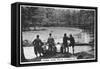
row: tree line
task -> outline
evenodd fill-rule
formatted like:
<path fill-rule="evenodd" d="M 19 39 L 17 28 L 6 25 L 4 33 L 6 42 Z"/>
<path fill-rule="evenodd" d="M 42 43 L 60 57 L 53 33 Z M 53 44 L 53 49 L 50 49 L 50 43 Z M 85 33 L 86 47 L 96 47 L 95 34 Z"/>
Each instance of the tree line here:
<path fill-rule="evenodd" d="M 92 29 L 94 26 L 95 15 L 95 11 L 91 10 L 87 10 L 81 9 L 82 10 L 74 9 L 63 9 L 49 8 L 33 7 L 21 7 L 21 18 L 22 28 L 23 30 L 28 29 L 30 28 L 28 27 L 34 27 L 35 30 L 38 25 L 39 27 L 42 26 L 49 27 L 53 26 L 54 27 L 59 26 L 63 27 L 61 26 L 66 27 L 77 27 L 81 28 Z"/>

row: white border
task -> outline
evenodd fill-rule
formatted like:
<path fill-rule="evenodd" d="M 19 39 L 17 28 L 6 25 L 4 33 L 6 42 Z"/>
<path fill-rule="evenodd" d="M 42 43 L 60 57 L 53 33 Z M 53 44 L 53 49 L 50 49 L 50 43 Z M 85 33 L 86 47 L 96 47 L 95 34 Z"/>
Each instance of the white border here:
<path fill-rule="evenodd" d="M 37 62 L 21 62 L 21 42 L 20 42 L 20 64 L 27 64 L 27 63 L 46 63 L 46 62 L 62 62 L 62 61 L 65 61 L 65 60 L 62 60 L 62 61 L 37 61 Z M 20 41 L 21 41 L 21 8 L 22 6 L 27 6 L 27 7 L 41 7 L 41 6 L 27 6 L 27 5 L 20 5 Z M 78 60 L 76 59 L 76 60 L 66 60 L 66 61 L 95 60 L 96 59 L 95 52 L 94 52 L 94 55 L 95 57 L 91 59 L 79 59 Z M 60 8 L 60 7 L 45 7 L 45 6 L 42 6 L 43 8 L 67 9 L 67 8 Z M 95 39 L 96 37 L 95 36 L 96 34 L 95 34 L 95 27 L 96 27 L 95 22 L 96 21 L 94 16 L 94 41 L 95 41 Z M 68 9 L 78 9 L 78 10 L 81 10 L 80 8 L 79 9 L 78 8 L 68 8 Z M 89 9 L 89 10 L 95 11 L 94 9 Z M 59 59 L 65 59 L 65 58 L 59 58 Z M 94 45 L 96 45 L 95 42 L 94 42 Z M 94 46 L 94 49 L 97 48 Z M 84 10 L 88 10 L 88 9 L 84 9 Z M 53 58 L 53 59 L 57 59 L 57 58 Z M 96 13 L 96 12 L 93 12 Z M 47 59 L 50 60 L 50 59 Z M 82 9 L 83 10 L 83 9 Z M 96 16 L 96 15 L 95 15 Z"/>

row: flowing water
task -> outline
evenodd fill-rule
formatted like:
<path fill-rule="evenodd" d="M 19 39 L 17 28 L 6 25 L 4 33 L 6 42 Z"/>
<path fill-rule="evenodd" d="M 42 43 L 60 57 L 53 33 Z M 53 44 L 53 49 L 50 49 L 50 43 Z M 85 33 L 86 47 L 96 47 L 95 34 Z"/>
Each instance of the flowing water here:
<path fill-rule="evenodd" d="M 55 41 L 55 43 L 60 42 L 58 43 L 62 43 L 62 38 L 63 40 L 64 33 L 67 33 L 68 38 L 71 33 L 75 39 L 75 42 L 78 43 L 88 43 L 92 41 L 93 37 L 90 36 L 92 35 L 88 33 L 90 32 L 83 32 L 84 30 L 76 28 L 66 27 L 38 27 L 38 29 L 41 29 L 37 31 L 28 31 L 22 32 L 23 40 L 28 40 L 30 44 L 36 37 L 36 35 L 39 35 L 41 40 L 44 42 L 46 42 L 49 36 L 49 33 L 52 33 L 52 37 L 54 37 Z M 24 54 L 26 59 L 31 59 L 36 57 L 34 53 L 34 47 L 26 47 L 22 48 L 24 49 Z M 75 47 L 75 53 L 83 51 L 87 51 L 91 49 L 91 47 L 89 46 L 79 46 Z M 71 48 L 70 47 L 70 52 L 72 52 Z M 32 26 L 31 29 L 34 29 Z M 40 30 L 42 29 L 44 29 L 44 30 Z M 60 48 L 59 46 L 58 48 Z"/>
<path fill-rule="evenodd" d="M 40 39 L 44 42 L 46 42 L 49 36 L 49 33 L 52 33 L 52 36 L 54 37 L 56 44 L 58 42 L 62 43 L 62 41 L 64 33 L 67 33 L 67 37 L 68 36 L 71 34 L 74 36 L 76 44 L 77 43 L 89 43 L 91 41 L 92 37 L 89 36 L 91 35 L 87 32 L 83 32 L 83 30 L 81 29 L 76 28 L 64 27 L 40 27 L 37 29 L 44 29 L 46 30 L 34 31 L 27 31 L 22 33 L 23 37 L 23 40 L 29 40 L 27 41 L 32 42 L 36 37 L 36 35 L 40 35 Z M 33 29 L 32 27 L 31 29 Z"/>

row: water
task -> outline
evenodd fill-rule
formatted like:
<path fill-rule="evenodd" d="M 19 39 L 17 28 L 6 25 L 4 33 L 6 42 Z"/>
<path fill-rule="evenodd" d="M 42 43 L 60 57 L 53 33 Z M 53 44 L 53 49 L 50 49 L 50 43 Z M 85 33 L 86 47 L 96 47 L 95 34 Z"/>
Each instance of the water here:
<path fill-rule="evenodd" d="M 54 36 L 55 42 L 55 43 L 59 42 L 62 43 L 62 40 L 64 33 L 68 33 L 67 34 L 68 37 L 71 33 L 75 39 L 75 42 L 78 43 L 89 43 L 91 40 L 92 39 L 94 38 L 89 36 L 92 35 L 87 32 L 83 32 L 83 30 L 81 29 L 76 28 L 64 27 L 38 27 L 38 29 L 45 29 L 47 30 L 35 31 L 30 31 L 22 32 L 23 40 L 28 40 L 30 44 L 31 44 L 31 43 L 36 37 L 36 35 L 40 35 L 40 39 L 44 42 L 46 42 L 49 36 L 49 33 L 52 33 L 53 38 Z M 36 57 L 36 55 L 34 53 L 34 47 L 24 47 L 23 50 L 24 50 L 24 54 L 26 59 L 32 59 Z M 87 52 L 92 49 L 91 48 L 90 46 L 76 46 L 75 49 L 75 53 L 82 52 L 83 51 Z M 60 46 L 55 46 L 59 49 L 57 50 L 59 53 L 60 48 L 59 50 Z M 72 53 L 72 48 L 69 49 L 70 53 Z M 34 29 L 32 26 L 31 29 Z"/>
<path fill-rule="evenodd" d="M 25 47 L 23 49 L 24 50 L 24 54 L 26 59 L 33 59 L 36 58 L 36 56 L 34 52 L 34 46 L 33 47 Z M 90 46 L 75 46 L 75 48 L 74 47 L 75 50 L 74 53 L 78 53 L 78 52 L 87 52 L 92 49 Z M 72 48 L 71 47 L 69 47 L 69 52 L 72 53 Z M 58 47 L 58 48 L 60 48 Z M 58 50 L 59 50 L 59 49 Z"/>
<path fill-rule="evenodd" d="M 74 36 L 76 44 L 77 43 L 89 43 L 91 40 L 90 34 L 87 33 L 89 32 L 83 32 L 83 30 L 81 29 L 76 28 L 64 27 L 40 27 L 37 29 L 45 29 L 47 30 L 35 31 L 31 31 L 23 32 L 22 34 L 23 36 L 23 40 L 29 40 L 27 41 L 32 42 L 36 37 L 36 35 L 40 35 L 40 39 L 44 42 L 46 42 L 49 36 L 49 33 L 52 33 L 53 38 L 54 36 L 55 42 L 55 43 L 59 42 L 62 43 L 62 40 L 64 33 L 67 33 L 67 37 L 68 36 L 71 34 Z M 30 28 L 33 29 L 33 27 Z"/>

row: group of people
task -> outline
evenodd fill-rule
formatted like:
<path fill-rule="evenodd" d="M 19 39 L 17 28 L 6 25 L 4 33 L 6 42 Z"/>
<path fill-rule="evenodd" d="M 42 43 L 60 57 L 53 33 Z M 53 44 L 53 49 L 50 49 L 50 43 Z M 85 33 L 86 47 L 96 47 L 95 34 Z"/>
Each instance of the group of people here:
<path fill-rule="evenodd" d="M 65 32 L 63 39 L 63 50 L 64 48 L 66 53 L 66 47 L 67 49 L 68 54 L 69 52 L 69 47 L 72 46 L 73 53 L 74 55 L 74 52 L 75 40 L 73 36 L 72 35 L 71 33 L 69 38 Z M 67 42 L 70 41 L 70 43 Z"/>
<path fill-rule="evenodd" d="M 74 38 L 70 33 L 70 37 L 69 38 L 65 32 L 63 39 L 62 47 L 63 49 L 61 50 L 65 50 L 65 51 L 62 51 L 62 53 L 65 53 L 66 51 L 66 47 L 67 48 L 67 52 L 69 52 L 69 46 L 72 46 L 73 50 L 73 55 L 74 53 L 74 46 L 75 42 Z M 37 35 L 36 38 L 32 43 L 34 46 L 34 51 L 36 56 L 38 56 L 38 53 L 41 57 L 43 54 L 43 48 L 42 47 L 44 44 L 39 37 L 39 35 Z M 48 44 L 49 48 L 49 50 L 48 48 L 49 52 L 53 53 L 56 52 L 55 42 L 54 38 L 53 38 L 51 33 L 50 33 L 47 41 L 46 44 Z M 68 44 L 68 41 L 70 41 L 70 44 Z"/>

